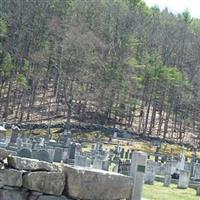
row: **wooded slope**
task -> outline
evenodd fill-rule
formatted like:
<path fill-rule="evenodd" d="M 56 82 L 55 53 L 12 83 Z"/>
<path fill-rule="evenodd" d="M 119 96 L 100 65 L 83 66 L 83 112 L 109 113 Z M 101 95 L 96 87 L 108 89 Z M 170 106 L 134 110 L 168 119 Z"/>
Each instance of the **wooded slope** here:
<path fill-rule="evenodd" d="M 191 18 L 190 14 L 187 10 L 178 15 L 171 14 L 167 9 L 161 11 L 156 7 L 148 8 L 142 0 L 42 0 L 0 0 L 0 121 L 22 122 L 27 121 L 42 121 L 54 118 L 64 119 L 68 122 L 74 120 L 115 126 L 118 125 L 132 129 L 137 132 L 145 134 L 155 134 L 164 138 L 174 138 L 180 141 L 193 135 L 198 136 L 200 125 L 200 77 L 200 20 Z"/>

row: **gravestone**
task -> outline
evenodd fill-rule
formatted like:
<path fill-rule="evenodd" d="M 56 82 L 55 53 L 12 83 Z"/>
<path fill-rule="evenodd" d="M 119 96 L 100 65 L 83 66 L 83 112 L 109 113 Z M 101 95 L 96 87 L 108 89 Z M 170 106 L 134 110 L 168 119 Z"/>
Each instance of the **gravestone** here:
<path fill-rule="evenodd" d="M 156 165 L 154 161 L 150 160 L 147 161 L 147 162 L 145 174 L 145 183 L 151 185 L 153 185 L 155 180 L 155 171 Z"/>
<path fill-rule="evenodd" d="M 200 184 L 199 186 L 198 184 L 197 189 L 196 195 L 199 196 L 200 196 Z"/>
<path fill-rule="evenodd" d="M 91 159 L 90 158 L 86 158 L 85 168 L 86 167 L 91 167 Z"/>
<path fill-rule="evenodd" d="M 55 153 L 55 149 L 51 148 L 48 148 L 47 150 L 49 154 L 50 162 L 53 162 Z"/>
<path fill-rule="evenodd" d="M 3 143 L 6 141 L 6 130 L 4 126 L 6 125 L 3 126 L 0 126 L 0 142 Z"/>
<path fill-rule="evenodd" d="M 159 156 L 157 155 L 155 155 L 155 162 L 158 162 L 159 158 Z"/>
<path fill-rule="evenodd" d="M 94 159 L 93 166 L 94 169 L 102 169 L 103 161 L 99 159 Z"/>
<path fill-rule="evenodd" d="M 63 148 L 57 147 L 55 149 L 54 158 L 54 162 L 61 162 L 61 161 L 63 157 Z"/>
<path fill-rule="evenodd" d="M 189 185 L 189 178 L 190 180 L 189 172 L 187 171 L 181 170 L 180 172 L 178 184 L 178 188 L 183 189 L 187 189 Z"/>
<path fill-rule="evenodd" d="M 185 162 L 184 169 L 184 170 L 189 172 L 190 176 L 191 176 L 192 170 L 192 164 L 190 162 Z"/>
<path fill-rule="evenodd" d="M 131 150 L 131 152 L 129 154 L 129 159 L 132 159 L 132 154 L 134 151 L 135 150 Z"/>
<path fill-rule="evenodd" d="M 110 164 L 108 160 L 104 161 L 103 160 L 102 166 L 102 170 L 108 171 L 109 169 L 109 164 Z"/>
<path fill-rule="evenodd" d="M 18 136 L 18 135 L 20 131 L 19 127 L 18 127 L 14 125 L 12 125 L 11 129 L 12 127 L 12 132 L 10 140 L 9 144 L 10 142 L 11 146 L 12 144 L 16 144 L 16 143 Z"/>
<path fill-rule="evenodd" d="M 129 150 L 125 152 L 125 159 L 128 159 L 129 155 Z"/>
<path fill-rule="evenodd" d="M 199 163 L 195 163 L 193 167 L 194 169 L 193 168 L 194 172 L 194 179 L 196 180 L 200 180 L 200 164 Z"/>
<path fill-rule="evenodd" d="M 116 163 L 113 169 L 113 172 L 118 173 L 119 173 L 119 165 L 120 164 Z"/>
<path fill-rule="evenodd" d="M 120 157 L 123 158 L 124 158 L 124 153 L 125 151 L 123 147 L 120 153 Z"/>
<path fill-rule="evenodd" d="M 75 152 L 76 155 L 77 153 L 80 154 L 81 152 L 81 144 L 80 143 L 76 143 Z"/>
<path fill-rule="evenodd" d="M 76 145 L 73 141 L 70 145 L 69 150 L 69 159 L 74 159 L 75 157 Z"/>
<path fill-rule="evenodd" d="M 76 153 L 75 158 L 75 160 L 74 165 L 77 166 L 85 167 L 86 165 L 86 161 L 87 157 L 86 156 L 78 155 Z"/>
<path fill-rule="evenodd" d="M 183 153 L 182 152 L 179 156 L 179 160 L 177 164 L 177 168 L 180 172 L 180 170 L 184 170 L 185 161 L 185 157 Z"/>
<path fill-rule="evenodd" d="M 176 160 L 172 160 L 171 163 L 171 174 L 178 172 L 177 171 L 177 167 L 178 161 Z"/>
<path fill-rule="evenodd" d="M 51 162 L 51 160 L 49 154 L 47 150 L 39 150 L 37 153 L 37 159 L 41 161 Z"/>
<path fill-rule="evenodd" d="M 16 143 L 19 150 L 20 149 L 22 145 L 22 141 L 21 137 L 17 137 Z"/>
<path fill-rule="evenodd" d="M 146 166 L 147 158 L 147 154 L 143 152 L 136 152 L 138 151 L 134 152 L 133 151 L 131 163 L 130 176 L 133 177 L 133 182 L 135 183 L 132 191 L 132 195 L 131 200 L 141 200 L 142 198 L 143 187 L 144 181 L 145 170 Z"/>
<path fill-rule="evenodd" d="M 114 132 L 113 134 L 113 138 L 117 138 L 118 135 L 117 132 Z"/>
<path fill-rule="evenodd" d="M 171 173 L 172 165 L 171 161 L 170 161 L 166 163 L 165 168 L 164 183 L 162 184 L 166 187 L 169 187 L 171 183 Z"/>
<path fill-rule="evenodd" d="M 68 163 L 67 162 L 69 158 L 69 155 L 68 148 L 64 148 L 63 152 L 63 156 L 62 159 L 64 163 Z"/>
<path fill-rule="evenodd" d="M 17 151 L 17 156 L 22 157 L 28 158 L 32 158 L 32 150 L 27 148 L 23 148 Z"/>
<path fill-rule="evenodd" d="M 130 170 L 131 164 L 130 160 L 126 160 L 124 161 L 120 161 L 119 166 L 119 173 L 123 174 L 124 175 L 130 176 Z"/>

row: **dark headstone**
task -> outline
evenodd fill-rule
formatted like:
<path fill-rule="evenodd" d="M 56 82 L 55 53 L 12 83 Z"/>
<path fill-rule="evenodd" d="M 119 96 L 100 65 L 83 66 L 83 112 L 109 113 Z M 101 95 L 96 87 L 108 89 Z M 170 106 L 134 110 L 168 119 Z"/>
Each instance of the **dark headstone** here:
<path fill-rule="evenodd" d="M 76 144 L 74 143 L 73 142 L 70 146 L 69 151 L 69 159 L 75 159 L 75 158 Z"/>
<path fill-rule="evenodd" d="M 17 151 L 17 156 L 22 157 L 28 158 L 32 158 L 32 151 L 30 149 L 26 148 L 23 148 Z"/>
<path fill-rule="evenodd" d="M 124 158 L 124 152 L 125 152 L 123 147 L 120 153 L 120 157 L 123 158 Z"/>
<path fill-rule="evenodd" d="M 51 161 L 50 158 L 48 151 L 44 150 L 39 150 L 37 153 L 37 159 L 43 161 L 50 162 Z"/>
<path fill-rule="evenodd" d="M 60 162 L 63 158 L 63 148 L 57 147 L 55 148 L 54 161 L 55 162 Z"/>

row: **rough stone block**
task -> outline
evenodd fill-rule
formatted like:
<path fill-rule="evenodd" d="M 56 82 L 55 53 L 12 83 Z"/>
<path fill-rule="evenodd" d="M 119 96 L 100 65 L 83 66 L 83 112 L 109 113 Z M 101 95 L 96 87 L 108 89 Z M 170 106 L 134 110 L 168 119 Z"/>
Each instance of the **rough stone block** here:
<path fill-rule="evenodd" d="M 25 174 L 23 177 L 23 187 L 24 187 L 30 190 L 41 192 L 46 194 L 61 195 L 64 189 L 65 183 L 65 177 L 63 173 L 59 172 L 32 172 Z"/>
<path fill-rule="evenodd" d="M 50 171 L 55 172 L 59 171 L 59 170 L 58 166 L 55 165 L 44 161 L 34 160 L 36 159 L 23 158 L 15 156 L 12 156 L 8 157 L 8 166 L 19 170 L 36 171 Z"/>
<path fill-rule="evenodd" d="M 9 186 L 20 187 L 22 186 L 22 179 L 23 171 L 19 171 L 14 169 L 2 169 L 4 170 L 0 170 L 0 174 L 3 179 L 3 185 Z"/>
<path fill-rule="evenodd" d="M 40 196 L 37 200 L 72 200 L 64 196 L 58 196 L 60 197 L 56 196 L 42 195 L 44 196 Z"/>
<path fill-rule="evenodd" d="M 72 167 L 68 165 L 64 165 L 63 167 L 63 171 L 66 177 L 66 184 L 64 194 L 71 197 L 75 199 L 79 199 L 96 200 L 94 199 L 103 200 L 108 200 L 125 199 L 130 197 L 133 185 L 133 179 L 130 177 L 115 173 L 101 170 L 85 168 L 81 167 Z"/>
<path fill-rule="evenodd" d="M 0 199 L 3 200 L 27 200 L 28 194 L 26 191 L 22 190 L 10 190 L 0 189 Z"/>

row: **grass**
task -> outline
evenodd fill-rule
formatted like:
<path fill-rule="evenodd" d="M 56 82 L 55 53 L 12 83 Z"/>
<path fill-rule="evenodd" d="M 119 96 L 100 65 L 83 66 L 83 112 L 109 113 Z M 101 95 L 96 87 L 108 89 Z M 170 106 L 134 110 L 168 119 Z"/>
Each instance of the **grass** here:
<path fill-rule="evenodd" d="M 171 186 L 169 187 L 163 187 L 163 183 L 159 182 L 155 182 L 155 184 L 153 185 L 144 185 L 144 193 L 143 195 L 145 199 L 150 200 L 200 200 L 200 197 L 196 196 L 196 192 L 195 190 L 190 188 L 186 189 L 177 189 L 177 187 L 175 184 L 171 184 Z"/>

